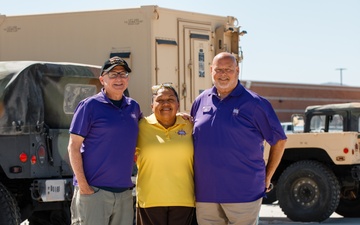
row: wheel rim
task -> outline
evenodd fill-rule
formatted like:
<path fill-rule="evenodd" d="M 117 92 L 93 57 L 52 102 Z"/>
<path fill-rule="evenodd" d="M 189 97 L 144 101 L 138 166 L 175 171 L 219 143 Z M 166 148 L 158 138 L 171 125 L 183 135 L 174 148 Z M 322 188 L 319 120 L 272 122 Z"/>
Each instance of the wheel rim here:
<path fill-rule="evenodd" d="M 319 198 L 319 188 L 317 184 L 312 179 L 308 178 L 301 178 L 303 179 L 299 179 L 294 183 L 293 190 L 293 197 L 295 198 L 296 202 L 303 206 L 310 207 L 317 203 L 317 202 Z"/>

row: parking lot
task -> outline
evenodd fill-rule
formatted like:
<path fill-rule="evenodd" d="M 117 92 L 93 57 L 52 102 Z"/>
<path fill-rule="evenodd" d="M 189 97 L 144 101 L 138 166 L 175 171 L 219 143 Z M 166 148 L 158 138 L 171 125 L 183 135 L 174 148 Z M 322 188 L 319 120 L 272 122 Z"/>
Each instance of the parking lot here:
<path fill-rule="evenodd" d="M 294 222 L 288 219 L 285 214 L 281 211 L 280 207 L 276 204 L 271 204 L 273 205 L 262 205 L 262 207 L 260 213 L 259 225 L 264 225 L 268 224 L 277 225 L 314 225 L 312 224 L 331 225 L 335 224 L 344 225 L 359 225 L 360 223 L 360 218 L 344 218 L 341 216 L 335 213 L 327 220 L 321 223 L 313 222 Z M 22 225 L 28 225 L 30 224 L 26 221 L 21 224 Z"/>
<path fill-rule="evenodd" d="M 281 211 L 280 207 L 276 204 L 271 204 L 273 205 L 262 205 L 261 211 L 260 212 L 260 216 L 259 225 L 271 224 L 275 225 L 279 224 L 280 225 L 298 225 L 303 224 L 301 225 L 307 224 L 305 225 L 312 224 L 319 224 L 321 223 L 314 222 L 294 222 L 288 219 L 285 214 Z M 335 213 L 328 219 L 323 222 L 322 221 L 321 225 L 328 225 L 337 224 L 346 225 L 344 224 L 359 225 L 360 223 L 360 218 L 345 218 Z"/>

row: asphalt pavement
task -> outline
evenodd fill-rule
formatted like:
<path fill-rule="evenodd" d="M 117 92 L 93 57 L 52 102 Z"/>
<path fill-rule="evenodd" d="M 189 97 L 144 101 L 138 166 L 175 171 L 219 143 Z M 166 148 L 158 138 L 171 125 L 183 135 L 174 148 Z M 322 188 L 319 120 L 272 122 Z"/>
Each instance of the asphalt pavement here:
<path fill-rule="evenodd" d="M 265 225 L 269 224 L 274 225 L 313 225 L 317 224 L 326 225 L 332 225 L 336 224 L 341 225 L 360 225 L 360 218 L 344 218 L 341 216 L 335 213 L 332 214 L 330 218 L 320 223 L 316 222 L 294 222 L 287 218 L 285 214 L 282 212 L 280 207 L 276 204 L 273 204 L 269 205 L 262 205 L 259 217 L 259 225 Z M 28 225 L 30 224 L 26 221 L 21 224 L 22 225 Z"/>
<path fill-rule="evenodd" d="M 336 224 L 341 225 L 360 225 L 360 218 L 344 218 L 341 216 L 335 213 L 332 214 L 330 218 L 320 223 L 316 222 L 296 222 L 292 221 L 286 217 L 286 215 L 282 212 L 280 207 L 276 204 L 271 204 L 273 205 L 262 205 L 260 213 L 259 224 L 260 225 L 272 224 L 273 225 L 311 225 L 315 224 L 328 225 L 332 225 Z"/>

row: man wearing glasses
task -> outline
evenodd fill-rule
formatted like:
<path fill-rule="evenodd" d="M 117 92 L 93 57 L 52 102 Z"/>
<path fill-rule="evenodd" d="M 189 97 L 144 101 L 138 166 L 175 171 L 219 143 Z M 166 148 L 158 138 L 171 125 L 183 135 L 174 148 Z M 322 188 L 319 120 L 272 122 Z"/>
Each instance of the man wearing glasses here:
<path fill-rule="evenodd" d="M 214 86 L 200 94 L 194 102 L 191 111 L 194 121 L 193 135 L 194 139 L 194 160 L 196 208 L 197 220 L 200 225 L 206 225 L 210 224 L 223 225 L 231 224 L 236 225 L 256 225 L 262 200 L 266 192 L 271 189 L 271 179 L 282 157 L 286 137 L 279 121 L 271 105 L 267 100 L 245 88 L 239 83 L 239 68 L 235 57 L 229 53 L 222 52 L 216 55 L 210 67 Z M 271 145 L 269 160 L 266 167 L 263 159 L 264 139 Z"/>
<path fill-rule="evenodd" d="M 130 69 L 126 61 L 117 56 L 106 61 L 101 71 L 99 79 L 103 87 L 100 93 L 81 101 L 77 107 L 70 128 L 70 138 L 68 148 L 71 165 L 74 172 L 74 183 L 75 189 L 71 207 L 72 219 L 72 224 L 85 225 L 131 225 L 133 221 L 133 203 L 132 192 L 133 184 L 131 180 L 132 169 L 138 131 L 138 122 L 142 115 L 139 105 L 136 101 L 123 95 L 128 86 Z"/>

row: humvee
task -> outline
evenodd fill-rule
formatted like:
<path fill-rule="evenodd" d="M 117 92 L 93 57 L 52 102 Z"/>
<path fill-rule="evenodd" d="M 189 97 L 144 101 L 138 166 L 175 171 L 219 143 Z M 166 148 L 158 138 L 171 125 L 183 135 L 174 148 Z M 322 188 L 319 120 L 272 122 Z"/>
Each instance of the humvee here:
<path fill-rule="evenodd" d="M 69 162 L 67 147 L 69 136 L 68 130 L 70 125 L 74 110 L 79 101 L 100 91 L 101 85 L 99 81 L 100 67 L 98 66 L 80 64 L 25 61 L 2 61 L 0 65 L 0 193 L 0 224 L 18 225 L 26 219 L 32 224 L 70 224 L 70 216 L 69 207 L 73 191 L 72 180 L 72 172 Z"/>
<path fill-rule="evenodd" d="M 335 212 L 345 217 L 360 217 L 360 152 L 359 148 L 360 140 L 360 103 L 350 103 L 310 106 L 306 108 L 304 115 L 292 115 L 293 129 L 293 133 L 287 134 L 288 139 L 285 147 L 285 151 L 280 163 L 273 177 L 272 182 L 275 186 L 272 192 L 268 194 L 268 198 L 264 199 L 263 203 L 271 203 L 277 200 L 282 210 L 290 220 L 306 222 L 315 221 L 320 222 L 327 219 L 331 214 Z M 265 160 L 267 160 L 269 147 L 267 144 L 265 150 Z"/>

